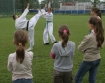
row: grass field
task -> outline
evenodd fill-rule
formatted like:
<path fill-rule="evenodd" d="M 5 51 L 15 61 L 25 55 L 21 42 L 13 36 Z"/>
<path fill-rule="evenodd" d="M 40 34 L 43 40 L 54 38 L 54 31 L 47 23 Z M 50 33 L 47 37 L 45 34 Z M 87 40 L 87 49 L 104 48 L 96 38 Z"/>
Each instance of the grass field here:
<path fill-rule="evenodd" d="M 45 19 L 41 18 L 38 22 L 35 28 L 35 42 L 34 49 L 32 51 L 34 52 L 34 56 L 32 70 L 34 83 L 53 83 L 53 65 L 54 61 L 49 55 L 50 51 L 52 47 L 52 45 L 50 41 L 50 45 L 47 46 L 43 45 L 43 31 L 45 23 Z M 74 66 L 72 72 L 73 70 L 73 79 L 82 61 L 83 55 L 83 54 L 78 51 L 77 48 L 77 47 L 83 39 L 85 35 L 87 35 L 89 30 L 88 26 L 88 22 L 89 16 L 79 16 L 73 15 L 75 16 L 65 15 L 55 15 L 54 18 L 54 35 L 56 38 L 58 42 L 59 40 L 58 34 L 57 32 L 60 25 L 65 24 L 69 26 L 70 27 L 71 35 L 69 40 L 71 40 L 75 42 L 76 44 L 76 49 L 74 59 Z M 0 18 L 0 83 L 11 83 L 12 79 L 11 81 L 12 76 L 11 72 L 8 72 L 7 67 L 7 63 L 8 55 L 13 52 L 15 52 L 16 48 L 13 43 L 13 35 L 15 30 L 14 23 L 14 22 L 11 17 L 6 17 L 4 18 Z M 97 83 L 105 83 L 105 50 L 105 46 L 101 51 L 101 56 L 102 58 L 101 63 L 98 70 L 97 77 Z M 83 83 L 88 83 L 88 74 L 86 74 L 83 80 Z M 29 14 L 27 18 L 29 19 L 33 16 Z M 105 16 L 103 16 L 103 23 L 105 23 Z M 27 47 L 27 49 L 29 45 L 28 43 Z"/>

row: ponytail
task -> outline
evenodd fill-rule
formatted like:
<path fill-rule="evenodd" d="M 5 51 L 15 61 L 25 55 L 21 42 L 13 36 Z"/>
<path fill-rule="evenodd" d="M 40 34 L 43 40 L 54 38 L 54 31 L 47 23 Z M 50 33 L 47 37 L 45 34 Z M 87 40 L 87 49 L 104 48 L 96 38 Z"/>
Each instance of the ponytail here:
<path fill-rule="evenodd" d="M 102 45 L 104 41 L 104 29 L 103 29 L 101 20 L 97 20 L 95 27 L 96 36 L 97 46 L 98 47 L 102 48 Z"/>
<path fill-rule="evenodd" d="M 62 39 L 62 46 L 63 48 L 67 46 L 67 44 L 69 37 L 70 34 L 69 29 L 66 25 L 62 25 L 59 29 L 58 31 L 59 35 Z"/>
<path fill-rule="evenodd" d="M 104 29 L 103 28 L 101 19 L 97 17 L 91 17 L 89 21 L 90 24 L 93 24 L 95 33 L 96 35 L 97 47 L 102 48 L 102 45 L 104 41 Z"/>
<path fill-rule="evenodd" d="M 97 9 L 99 8 L 94 7 L 90 9 L 92 10 L 91 11 L 95 12 L 97 15 L 98 16 L 101 18 L 102 18 L 101 11 L 102 10 Z"/>
<path fill-rule="evenodd" d="M 14 43 L 17 47 L 16 52 L 16 57 L 17 63 L 18 61 L 21 65 L 22 64 L 25 57 L 25 46 L 28 41 L 28 36 L 26 32 L 22 30 L 17 30 L 14 35 Z"/>
<path fill-rule="evenodd" d="M 102 19 L 101 11 L 99 9 L 97 15 L 98 16 Z"/>
<path fill-rule="evenodd" d="M 62 40 L 63 38 L 62 46 L 63 48 L 67 46 L 68 39 L 68 35 L 66 30 L 63 31 Z"/>
<path fill-rule="evenodd" d="M 25 56 L 25 52 L 23 47 L 21 43 L 19 43 L 19 45 L 16 51 L 16 60 L 21 64 L 23 61 Z"/>

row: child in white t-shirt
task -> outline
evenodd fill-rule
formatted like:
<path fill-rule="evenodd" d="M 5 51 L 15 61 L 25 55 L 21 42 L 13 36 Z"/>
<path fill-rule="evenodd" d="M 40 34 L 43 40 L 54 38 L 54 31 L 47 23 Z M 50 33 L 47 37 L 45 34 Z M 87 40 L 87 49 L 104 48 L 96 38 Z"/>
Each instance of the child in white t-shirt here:
<path fill-rule="evenodd" d="M 33 56 L 33 52 L 29 51 L 31 52 L 27 52 L 25 49 L 25 47 L 28 41 L 28 37 L 26 32 L 22 30 L 17 30 L 14 35 L 14 43 L 16 46 L 17 47 L 16 52 L 10 54 L 8 58 L 8 66 L 7 66 L 9 71 L 12 72 L 12 83 L 33 83 L 32 80 L 33 76 L 32 75 L 32 71 L 31 73 L 32 68 L 31 70 Z"/>

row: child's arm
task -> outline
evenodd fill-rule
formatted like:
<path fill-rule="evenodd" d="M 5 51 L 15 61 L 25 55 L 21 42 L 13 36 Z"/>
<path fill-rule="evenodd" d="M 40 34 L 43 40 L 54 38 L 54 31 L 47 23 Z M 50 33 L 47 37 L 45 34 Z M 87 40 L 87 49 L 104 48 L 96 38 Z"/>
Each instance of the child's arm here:
<path fill-rule="evenodd" d="M 86 35 L 84 39 L 78 47 L 78 50 L 82 52 L 84 52 L 88 49 L 89 43 L 90 41 L 88 40 L 90 40 Z"/>
<path fill-rule="evenodd" d="M 7 67 L 8 71 L 12 71 L 13 70 L 12 63 L 11 59 L 12 60 L 11 55 L 10 54 L 8 58 L 8 63 Z"/>
<path fill-rule="evenodd" d="M 47 11 L 46 13 L 47 4 L 44 4 L 46 5 L 42 8 L 41 8 L 40 12 L 41 10 L 42 15 L 46 15 Z"/>
<path fill-rule="evenodd" d="M 26 16 L 29 11 L 29 8 L 30 4 L 28 3 L 27 2 L 27 7 L 26 8 L 20 17 L 21 18 L 27 17 Z"/>
<path fill-rule="evenodd" d="M 34 55 L 32 51 L 29 52 L 30 55 L 29 55 L 31 59 L 31 65 L 32 67 L 32 63 L 33 57 Z"/>
<path fill-rule="evenodd" d="M 53 59 L 55 59 L 57 48 L 56 44 L 53 44 L 53 46 L 51 50 L 50 55 Z"/>
<path fill-rule="evenodd" d="M 55 55 L 51 52 L 50 51 L 50 56 L 54 59 L 55 59 Z"/>

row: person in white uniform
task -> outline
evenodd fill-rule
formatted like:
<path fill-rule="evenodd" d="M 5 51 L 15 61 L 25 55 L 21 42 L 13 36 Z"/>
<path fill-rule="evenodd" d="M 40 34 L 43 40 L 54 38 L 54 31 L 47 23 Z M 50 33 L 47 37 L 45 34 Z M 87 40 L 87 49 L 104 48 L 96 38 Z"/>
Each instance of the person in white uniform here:
<path fill-rule="evenodd" d="M 37 12 L 39 13 L 35 15 L 29 20 L 26 19 L 26 15 L 27 15 L 29 11 L 29 7 L 30 5 L 28 2 L 27 7 L 19 18 L 17 15 L 13 15 L 13 19 L 15 20 L 15 25 L 16 29 L 28 30 L 26 31 L 28 31 L 28 35 L 30 46 L 27 50 L 28 51 L 32 50 L 33 49 L 34 41 L 34 28 L 41 15 L 42 15 L 40 11 Z"/>
<path fill-rule="evenodd" d="M 52 43 L 56 43 L 57 42 L 54 36 L 53 35 L 53 16 L 52 9 L 50 8 L 48 8 L 48 12 L 47 12 L 43 9 L 41 9 L 41 13 L 43 14 L 42 17 L 46 19 L 46 24 L 44 29 L 43 36 L 44 45 L 49 45 L 48 34 L 50 38 Z"/>

